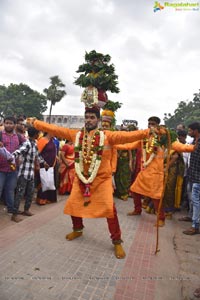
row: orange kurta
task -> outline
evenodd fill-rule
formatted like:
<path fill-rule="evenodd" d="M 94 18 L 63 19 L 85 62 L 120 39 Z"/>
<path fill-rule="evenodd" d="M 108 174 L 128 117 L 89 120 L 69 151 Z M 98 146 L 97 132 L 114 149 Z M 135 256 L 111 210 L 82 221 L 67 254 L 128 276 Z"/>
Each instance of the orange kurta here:
<path fill-rule="evenodd" d="M 111 163 L 112 173 L 115 173 L 117 168 L 117 149 L 112 148 L 112 158 Z"/>
<path fill-rule="evenodd" d="M 112 167 L 111 160 L 112 162 L 113 145 L 117 144 L 121 144 L 128 143 L 133 141 L 140 140 L 147 137 L 149 130 L 147 129 L 145 130 L 141 130 L 128 132 L 120 131 L 104 131 L 105 135 L 104 149 L 103 151 L 101 164 L 98 171 L 97 175 L 90 187 L 91 196 L 90 197 L 90 203 L 88 206 L 84 206 L 84 197 L 79 185 L 79 180 L 76 174 L 71 193 L 67 201 L 63 213 L 78 217 L 91 218 L 97 218 L 102 217 L 113 218 L 113 199 L 112 176 Z M 51 133 L 55 136 L 73 141 L 74 143 L 76 134 L 79 130 L 73 130 L 66 128 L 60 127 L 37 120 L 34 123 L 34 127 L 39 130 Z M 89 132 L 92 136 L 93 131 Z"/>
<path fill-rule="evenodd" d="M 133 184 L 131 185 L 130 190 L 133 192 L 149 197 L 153 199 L 160 199 L 162 194 L 164 179 L 164 150 L 163 148 L 159 148 L 157 153 L 153 160 L 152 161 L 146 168 L 141 170 L 137 176 Z M 178 142 L 174 142 L 173 144 L 172 142 L 172 149 L 178 152 L 191 152 L 195 149 L 193 145 L 183 144 Z M 124 145 L 116 145 L 117 149 L 124 150 L 122 149 L 130 150 L 138 148 L 142 146 L 141 142 L 137 142 L 135 143 L 131 143 Z"/>

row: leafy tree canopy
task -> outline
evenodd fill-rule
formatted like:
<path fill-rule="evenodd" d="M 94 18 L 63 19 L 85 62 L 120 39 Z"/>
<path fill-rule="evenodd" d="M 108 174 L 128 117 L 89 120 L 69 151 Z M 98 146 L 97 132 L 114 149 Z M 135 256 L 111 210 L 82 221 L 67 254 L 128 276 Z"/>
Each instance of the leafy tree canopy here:
<path fill-rule="evenodd" d="M 47 108 L 47 101 L 45 96 L 36 91 L 32 89 L 27 85 L 22 83 L 18 84 L 14 84 L 12 83 L 7 87 L 4 85 L 0 85 L 0 113 L 2 117 L 6 116 L 7 115 L 24 115 L 28 117 L 33 116 L 34 116 L 40 119 L 42 118 L 42 114 Z"/>
<path fill-rule="evenodd" d="M 187 126 L 191 123 L 196 121 L 200 121 L 200 89 L 199 92 L 194 94 L 194 97 L 192 101 L 182 101 L 178 103 L 178 107 L 175 110 L 173 115 L 169 113 L 165 113 L 164 116 L 165 125 L 170 128 L 175 128 L 179 124 L 183 124 Z"/>

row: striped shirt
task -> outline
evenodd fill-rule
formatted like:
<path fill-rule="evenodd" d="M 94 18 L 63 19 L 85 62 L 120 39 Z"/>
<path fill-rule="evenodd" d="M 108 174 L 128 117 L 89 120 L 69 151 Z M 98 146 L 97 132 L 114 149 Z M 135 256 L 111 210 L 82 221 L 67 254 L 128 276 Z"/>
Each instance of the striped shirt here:
<path fill-rule="evenodd" d="M 19 167 L 18 177 L 22 175 L 25 179 L 30 180 L 34 178 L 35 161 L 37 160 L 41 163 L 44 163 L 44 159 L 39 155 L 38 149 L 35 141 L 33 140 L 27 139 L 22 145 L 19 149 L 14 152 L 13 154 L 17 159 L 20 155 L 20 159 L 21 163 Z"/>
<path fill-rule="evenodd" d="M 189 179 L 192 183 L 200 183 L 200 137 L 198 140 L 198 145 L 196 149 L 192 152 L 191 151 L 190 158 L 189 167 L 188 171 Z M 193 144 L 195 143 L 194 141 Z"/>

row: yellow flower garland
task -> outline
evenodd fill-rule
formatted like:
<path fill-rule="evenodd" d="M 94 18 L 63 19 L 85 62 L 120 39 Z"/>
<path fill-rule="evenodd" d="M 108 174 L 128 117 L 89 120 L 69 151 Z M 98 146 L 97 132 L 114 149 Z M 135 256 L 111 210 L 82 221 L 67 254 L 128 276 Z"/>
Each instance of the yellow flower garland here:
<path fill-rule="evenodd" d="M 142 149 L 143 149 L 142 154 L 142 169 L 144 169 L 152 162 L 156 155 L 159 147 L 158 138 L 157 134 L 153 131 L 152 134 L 151 139 L 149 138 L 150 139 L 145 138 L 142 142 L 143 142 Z M 147 161 L 147 154 L 151 154 L 150 155 Z"/>

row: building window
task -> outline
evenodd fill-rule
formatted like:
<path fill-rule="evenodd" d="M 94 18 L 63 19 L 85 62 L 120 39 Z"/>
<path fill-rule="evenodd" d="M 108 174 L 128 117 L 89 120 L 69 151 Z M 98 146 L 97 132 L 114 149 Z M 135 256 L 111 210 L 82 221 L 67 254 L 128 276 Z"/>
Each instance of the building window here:
<path fill-rule="evenodd" d="M 76 117 L 72 117 L 71 122 L 72 123 L 76 123 L 78 118 Z"/>

